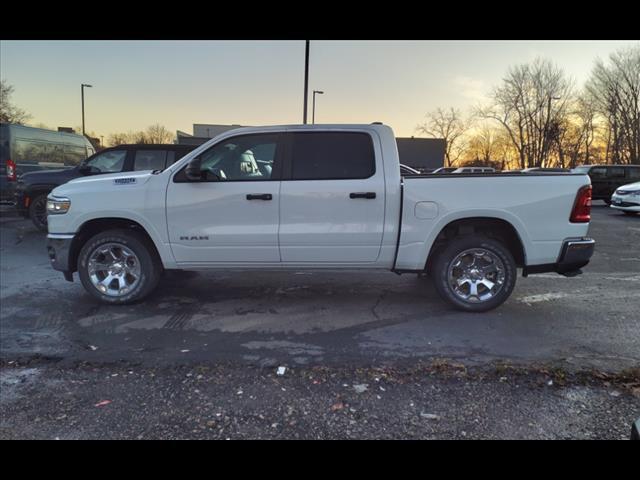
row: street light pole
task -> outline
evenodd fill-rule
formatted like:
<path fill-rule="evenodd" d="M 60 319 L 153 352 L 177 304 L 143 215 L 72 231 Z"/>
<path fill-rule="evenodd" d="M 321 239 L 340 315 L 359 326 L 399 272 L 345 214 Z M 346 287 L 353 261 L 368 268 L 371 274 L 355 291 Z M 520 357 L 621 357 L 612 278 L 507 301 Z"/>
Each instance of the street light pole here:
<path fill-rule="evenodd" d="M 87 87 L 91 88 L 92 86 L 93 85 L 85 84 L 81 84 L 81 92 L 82 112 L 82 131 L 83 137 L 85 134 L 85 119 L 84 100 L 84 88 Z"/>
<path fill-rule="evenodd" d="M 315 124 L 315 110 L 316 100 L 315 98 L 316 94 L 324 94 L 324 92 L 322 91 L 313 90 L 313 96 L 312 115 L 312 124 Z"/>
<path fill-rule="evenodd" d="M 304 102 L 303 123 L 307 125 L 307 114 L 308 92 L 308 84 L 309 62 L 309 51 L 310 41 L 306 39 L 305 52 L 305 66 L 304 89 Z"/>

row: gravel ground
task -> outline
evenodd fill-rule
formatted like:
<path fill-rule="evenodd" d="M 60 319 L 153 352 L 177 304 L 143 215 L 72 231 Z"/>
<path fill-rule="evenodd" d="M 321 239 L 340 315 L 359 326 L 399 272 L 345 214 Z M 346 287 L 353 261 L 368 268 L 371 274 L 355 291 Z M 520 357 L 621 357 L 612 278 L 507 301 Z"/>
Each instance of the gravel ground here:
<path fill-rule="evenodd" d="M 561 370 L 541 367 L 523 369 L 502 364 L 469 369 L 460 364 L 438 361 L 402 369 L 389 366 L 353 369 L 317 367 L 288 369 L 280 376 L 276 369 L 230 365 L 197 365 L 153 368 L 127 365 L 77 365 L 72 368 L 43 360 L 27 364 L 5 363 L 0 370 L 0 381 L 3 393 L 0 399 L 0 439 L 402 439 L 629 439 L 631 424 L 640 413 L 640 371 L 630 371 L 612 376 L 591 371 L 571 375 Z"/>

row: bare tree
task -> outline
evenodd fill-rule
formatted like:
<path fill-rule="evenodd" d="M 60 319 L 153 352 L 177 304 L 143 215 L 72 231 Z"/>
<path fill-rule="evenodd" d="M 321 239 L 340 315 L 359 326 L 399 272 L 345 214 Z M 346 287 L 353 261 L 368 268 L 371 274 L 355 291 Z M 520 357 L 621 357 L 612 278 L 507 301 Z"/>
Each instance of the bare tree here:
<path fill-rule="evenodd" d="M 468 122 L 464 121 L 459 110 L 452 108 L 445 110 L 440 108 L 427 114 L 426 122 L 416 127 L 416 130 L 430 136 L 444 139 L 446 143 L 445 150 L 445 156 L 446 166 L 450 167 L 458 160 L 464 151 L 464 144 L 463 140 L 465 132 L 468 130 Z"/>
<path fill-rule="evenodd" d="M 146 133 L 143 131 L 131 131 L 127 134 L 128 142 L 128 143 L 135 144 L 149 144 L 151 143 L 148 138 Z"/>
<path fill-rule="evenodd" d="M 116 146 L 129 143 L 129 138 L 128 134 L 124 133 L 113 133 L 108 136 L 108 142 L 110 146 Z"/>
<path fill-rule="evenodd" d="M 488 107 L 479 109 L 477 113 L 482 118 L 495 120 L 504 128 L 518 154 L 521 168 L 547 166 L 551 150 L 567 115 L 567 108 L 572 96 L 572 82 L 566 78 L 563 71 L 548 60 L 538 58 L 533 63 L 520 65 L 510 68 L 501 85 L 493 90 L 491 97 L 492 102 Z"/>
<path fill-rule="evenodd" d="M 12 104 L 11 97 L 14 91 L 14 87 L 8 84 L 6 80 L 0 80 L 0 122 L 7 123 L 24 124 L 32 117 L 28 113 Z"/>
<path fill-rule="evenodd" d="M 554 144 L 552 149 L 557 155 L 558 166 L 572 168 L 580 164 L 590 164 L 594 153 L 592 147 L 596 132 L 596 113 L 592 98 L 587 94 L 582 94 L 571 103 L 567 116 L 559 121 L 562 122 L 557 125 L 553 124 L 551 128 L 551 134 Z"/>
<path fill-rule="evenodd" d="M 174 134 L 173 134 L 163 126 L 160 124 L 155 124 L 148 127 L 145 133 L 146 143 L 155 144 L 164 144 L 171 143 L 174 139 Z"/>
<path fill-rule="evenodd" d="M 509 137 L 500 129 L 494 128 L 487 124 L 484 124 L 469 134 L 469 138 L 467 144 L 466 160 L 463 164 L 473 166 L 469 163 L 473 161 L 475 166 L 493 166 L 500 170 L 504 170 L 508 165 L 510 158 L 510 153 L 513 149 Z"/>
<path fill-rule="evenodd" d="M 113 146 L 124 144 L 156 144 L 171 143 L 174 138 L 173 134 L 163 126 L 159 124 L 156 124 L 149 127 L 144 131 L 130 131 L 127 133 L 115 133 L 108 136 L 108 143 Z"/>
<path fill-rule="evenodd" d="M 616 163 L 640 163 L 640 45 L 618 50 L 610 55 L 606 65 L 601 59 L 597 60 L 590 79 L 587 84 L 587 89 L 594 99 L 597 111 L 604 117 L 607 127 L 607 160 Z"/>

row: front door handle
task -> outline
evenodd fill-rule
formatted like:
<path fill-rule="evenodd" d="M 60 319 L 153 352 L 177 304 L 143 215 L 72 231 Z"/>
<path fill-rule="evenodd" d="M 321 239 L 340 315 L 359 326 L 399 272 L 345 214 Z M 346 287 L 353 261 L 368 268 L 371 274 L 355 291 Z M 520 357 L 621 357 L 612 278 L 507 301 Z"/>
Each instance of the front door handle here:
<path fill-rule="evenodd" d="M 272 200 L 272 194 L 247 194 L 246 197 L 247 200 Z"/>
<path fill-rule="evenodd" d="M 375 199 L 376 197 L 376 193 L 374 192 L 353 192 L 355 193 L 350 193 L 350 198 L 353 199 L 361 198 L 368 199 Z"/>

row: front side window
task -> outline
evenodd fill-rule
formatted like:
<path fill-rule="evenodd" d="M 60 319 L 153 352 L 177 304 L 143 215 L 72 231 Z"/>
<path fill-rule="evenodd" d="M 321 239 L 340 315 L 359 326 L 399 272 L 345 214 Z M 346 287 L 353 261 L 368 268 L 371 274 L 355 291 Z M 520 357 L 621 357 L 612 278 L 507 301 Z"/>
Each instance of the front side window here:
<path fill-rule="evenodd" d="M 97 155 L 87 162 L 87 166 L 91 167 L 92 172 L 99 173 L 110 173 L 121 172 L 123 168 L 126 155 L 126 150 L 112 150 Z"/>
<path fill-rule="evenodd" d="M 371 177 L 375 172 L 375 158 L 372 140 L 368 134 L 356 132 L 302 132 L 291 134 L 292 180 L 362 179 Z"/>
<path fill-rule="evenodd" d="M 272 179 L 275 162 L 279 136 L 270 134 L 257 134 L 229 138 L 215 145 L 200 155 L 202 177 L 203 181 L 263 181 Z M 175 176 L 175 181 L 185 181 L 184 168 Z"/>
<path fill-rule="evenodd" d="M 593 178 L 604 178 L 606 175 L 606 168 L 602 167 L 595 167 L 590 170 L 589 171 L 589 176 Z"/>
<path fill-rule="evenodd" d="M 639 179 L 640 177 L 640 167 L 628 167 L 628 178 L 635 179 Z"/>
<path fill-rule="evenodd" d="M 166 163 L 167 151 L 163 150 L 137 150 L 134 159 L 134 171 L 151 170 L 164 170 Z"/>

